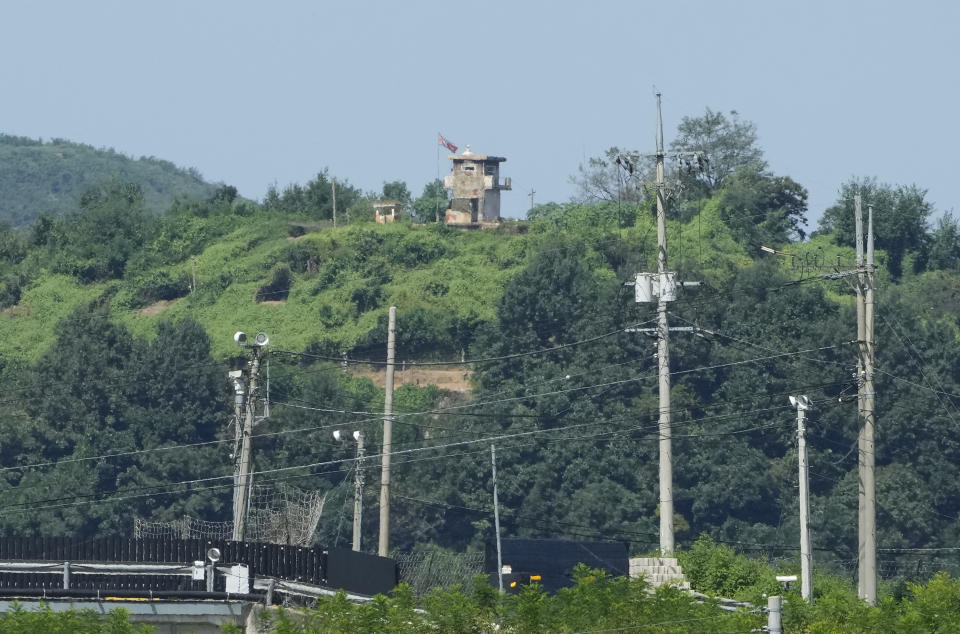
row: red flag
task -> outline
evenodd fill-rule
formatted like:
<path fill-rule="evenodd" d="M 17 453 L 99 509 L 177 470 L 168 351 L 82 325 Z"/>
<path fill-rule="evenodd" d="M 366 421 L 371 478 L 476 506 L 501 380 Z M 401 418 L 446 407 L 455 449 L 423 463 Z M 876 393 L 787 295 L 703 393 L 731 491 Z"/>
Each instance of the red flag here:
<path fill-rule="evenodd" d="M 438 138 L 439 144 L 447 148 L 451 152 L 455 153 L 459 147 L 457 146 L 446 139 L 440 134 L 438 132 Z"/>

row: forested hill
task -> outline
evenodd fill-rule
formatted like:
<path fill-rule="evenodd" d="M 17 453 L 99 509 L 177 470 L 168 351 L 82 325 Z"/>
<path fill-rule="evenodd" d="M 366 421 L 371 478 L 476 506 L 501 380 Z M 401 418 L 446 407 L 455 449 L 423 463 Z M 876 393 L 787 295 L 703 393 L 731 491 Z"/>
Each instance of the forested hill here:
<path fill-rule="evenodd" d="M 195 200 L 209 197 L 217 187 L 208 183 L 194 170 L 182 169 L 167 161 L 151 157 L 131 158 L 110 149 L 101 149 L 60 139 L 45 141 L 0 134 L 0 221 L 14 226 L 26 226 L 42 213 L 62 215 L 79 209 L 80 195 L 89 187 L 119 181 L 137 182 L 143 189 L 146 208 L 158 212 L 166 210 L 176 198 Z"/>
<path fill-rule="evenodd" d="M 640 330 L 656 323 L 655 306 L 636 303 L 627 281 L 656 267 L 656 230 L 649 190 L 636 178 L 627 190 L 616 151 L 589 164 L 579 177 L 593 194 L 578 203 L 541 205 L 525 221 L 505 222 L 494 230 L 460 231 L 433 222 L 436 182 L 408 206 L 423 222 L 373 223 L 371 199 L 338 179 L 338 225 L 333 227 L 327 173 L 252 204 L 225 187 L 202 201 L 177 203 L 160 216 L 149 213 L 137 183 L 115 183 L 85 191 L 79 211 L 0 234 L 0 372 L 6 392 L 0 422 L 0 534 L 130 535 L 133 519 L 227 521 L 231 511 L 233 394 L 226 371 L 245 367 L 246 355 L 231 339 L 236 330 L 268 333 L 270 416 L 256 427 L 254 466 L 262 484 L 328 492 L 317 540 L 330 546 L 348 541 L 355 448 L 333 442 L 331 430 L 362 430 L 374 454 L 385 392 L 355 367 L 365 361 L 383 367 L 388 308 L 397 306 L 397 359 L 401 368 L 439 362 L 471 376 L 470 392 L 450 392 L 399 376 L 395 399 L 391 545 L 399 549 L 477 549 L 492 536 L 490 444 L 495 442 L 503 534 L 625 540 L 635 554 L 656 548 L 658 524 L 658 409 L 655 346 Z M 935 553 L 937 566 L 960 572 L 960 443 L 955 442 L 960 382 L 960 229 L 949 214 L 937 221 L 922 189 L 861 179 L 847 183 L 811 238 L 802 237 L 807 191 L 789 177 L 773 174 L 759 161 L 741 164 L 716 161 L 711 180 L 672 173 L 668 228 L 669 266 L 683 280 L 701 281 L 670 304 L 671 325 L 706 328 L 708 339 L 679 333 L 671 338 L 675 518 L 678 546 L 688 547 L 702 531 L 727 544 L 789 560 L 798 545 L 796 417 L 787 396 L 806 394 L 814 405 L 807 420 L 813 538 L 818 564 L 842 571 L 857 557 L 857 431 L 856 318 L 848 279 L 825 279 L 824 274 L 853 267 L 853 193 L 874 204 L 879 266 L 877 290 L 877 533 L 884 575 L 931 569 L 917 553 Z M 363 545 L 376 543 L 376 478 L 367 473 Z M 405 185 L 387 182 L 383 195 L 404 200 Z"/>

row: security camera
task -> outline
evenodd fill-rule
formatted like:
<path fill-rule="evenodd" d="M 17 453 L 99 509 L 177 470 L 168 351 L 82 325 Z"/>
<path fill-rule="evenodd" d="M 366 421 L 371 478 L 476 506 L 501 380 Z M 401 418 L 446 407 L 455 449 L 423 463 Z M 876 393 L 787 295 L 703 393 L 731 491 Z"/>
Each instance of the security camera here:
<path fill-rule="evenodd" d="M 221 553 L 218 548 L 212 547 L 206 553 L 208 559 L 212 562 L 217 562 L 221 557 Z"/>
<path fill-rule="evenodd" d="M 261 332 L 256 335 L 255 342 L 256 346 L 265 346 L 269 345 L 269 336 L 265 333 Z"/>
<path fill-rule="evenodd" d="M 238 344 L 243 345 L 246 341 L 247 337 L 245 333 L 241 331 L 239 331 L 234 334 L 234 341 Z"/>
<path fill-rule="evenodd" d="M 780 583 L 784 590 L 789 590 L 790 584 L 797 581 L 797 575 L 784 575 L 782 576 L 776 576 L 776 580 Z"/>

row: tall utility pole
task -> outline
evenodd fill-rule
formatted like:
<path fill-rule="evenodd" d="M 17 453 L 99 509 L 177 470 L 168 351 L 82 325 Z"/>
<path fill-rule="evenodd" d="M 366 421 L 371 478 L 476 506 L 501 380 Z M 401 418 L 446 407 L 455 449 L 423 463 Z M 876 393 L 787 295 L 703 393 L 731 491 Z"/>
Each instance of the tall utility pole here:
<path fill-rule="evenodd" d="M 812 603 L 812 553 L 809 526 L 809 465 L 807 456 L 805 418 L 806 412 L 810 407 L 809 399 L 805 396 L 790 396 L 790 401 L 797 409 L 797 425 L 799 472 L 800 528 L 801 584 L 801 593 L 804 600 Z"/>
<path fill-rule="evenodd" d="M 529 195 L 530 199 L 530 210 L 532 211 L 534 207 L 534 197 L 536 192 L 534 188 L 531 187 L 531 189 L 528 195 Z"/>
<path fill-rule="evenodd" d="M 671 415 L 670 406 L 669 328 L 667 313 L 668 287 L 672 287 L 673 280 L 668 280 L 665 205 L 664 151 L 661 108 L 661 94 L 657 92 L 656 172 L 657 182 L 656 191 L 658 251 L 657 255 L 659 288 L 658 299 L 658 322 L 659 424 L 659 445 L 660 461 L 659 465 L 660 531 L 660 549 L 663 556 L 675 551 L 673 517 Z"/>
<path fill-rule="evenodd" d="M 244 541 L 245 535 L 251 485 L 250 467 L 252 448 L 252 431 L 254 423 L 256 406 L 256 395 L 262 348 L 267 345 L 268 340 L 265 334 L 261 333 L 257 337 L 257 343 L 249 346 L 251 353 L 249 381 L 246 391 L 245 412 L 241 433 L 241 446 L 236 468 L 233 507 L 233 541 Z M 243 333 L 238 332 L 234 337 L 238 344 L 244 345 L 247 336 Z M 239 403 L 243 395 L 237 389 L 237 414 L 241 413 Z M 237 426 L 241 425 L 238 417 Z"/>
<path fill-rule="evenodd" d="M 491 455 L 492 469 L 493 491 L 494 513 L 497 557 L 498 583 L 500 592 L 503 593 L 503 572 L 499 517 L 498 500 L 498 494 L 496 468 L 495 445 L 491 444 Z"/>
<path fill-rule="evenodd" d="M 364 484 L 363 462 L 364 452 L 364 437 L 362 431 L 355 431 L 354 437 L 357 443 L 356 463 L 355 468 L 356 472 L 355 479 L 354 506 L 352 550 L 360 552 L 362 507 L 362 496 Z"/>
<path fill-rule="evenodd" d="M 671 329 L 697 333 L 703 330 L 693 327 L 669 328 L 667 303 L 676 299 L 676 274 L 667 270 L 666 207 L 667 186 L 665 181 L 664 166 L 665 153 L 664 148 L 661 109 L 661 94 L 657 93 L 656 170 L 657 239 L 658 245 L 656 274 L 638 273 L 634 283 L 637 302 L 650 302 L 655 294 L 657 298 L 657 326 L 654 330 L 658 341 L 657 350 L 659 385 L 659 502 L 660 524 L 660 550 L 663 555 L 669 555 L 675 551 L 674 526 L 674 511 L 672 487 L 672 461 L 669 335 Z M 702 164 L 705 158 L 702 152 L 679 152 L 677 158 L 688 163 Z M 650 329 L 631 329 L 636 332 L 649 332 Z M 698 282 L 688 282 L 683 285 L 697 286 Z"/>
<path fill-rule="evenodd" d="M 382 448 L 382 468 L 380 506 L 379 542 L 378 554 L 383 557 L 389 556 L 389 535 L 390 513 L 389 503 L 390 493 L 390 466 L 392 438 L 392 410 L 394 378 L 396 307 L 391 306 L 389 311 L 385 395 Z"/>
<path fill-rule="evenodd" d="M 855 198 L 856 250 L 858 277 L 857 289 L 858 391 L 858 400 L 860 424 L 858 439 L 858 468 L 859 474 L 858 519 L 858 595 L 870 605 L 876 605 L 876 544 L 875 475 L 875 420 L 874 413 L 875 397 L 873 377 L 873 369 L 875 349 L 874 338 L 874 259 L 872 205 L 869 210 L 866 261 L 864 253 L 861 199 L 859 193 Z"/>

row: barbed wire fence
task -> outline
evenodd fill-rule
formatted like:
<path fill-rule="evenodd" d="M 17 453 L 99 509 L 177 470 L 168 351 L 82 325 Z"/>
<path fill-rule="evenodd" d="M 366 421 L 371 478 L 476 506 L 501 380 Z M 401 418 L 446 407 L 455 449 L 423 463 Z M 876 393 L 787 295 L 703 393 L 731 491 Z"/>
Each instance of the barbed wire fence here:
<path fill-rule="evenodd" d="M 288 485 L 281 485 L 276 487 L 254 486 L 252 492 L 246 534 L 246 540 L 289 545 L 308 546 L 312 544 L 328 493 L 317 491 L 303 491 Z M 159 538 L 228 540 L 233 538 L 233 523 L 228 521 L 220 522 L 211 522 L 186 515 L 179 519 L 168 521 L 150 521 L 134 517 L 133 535 L 135 539 Z"/>

